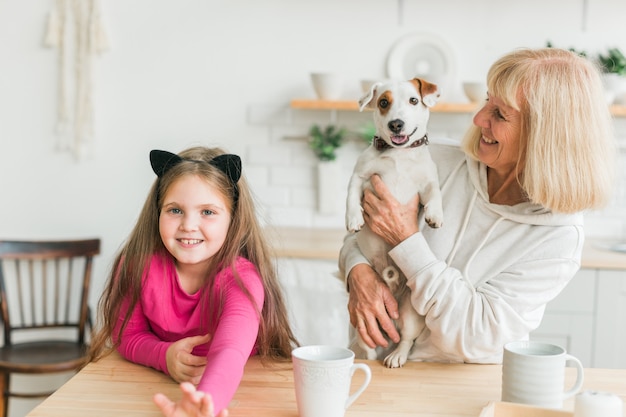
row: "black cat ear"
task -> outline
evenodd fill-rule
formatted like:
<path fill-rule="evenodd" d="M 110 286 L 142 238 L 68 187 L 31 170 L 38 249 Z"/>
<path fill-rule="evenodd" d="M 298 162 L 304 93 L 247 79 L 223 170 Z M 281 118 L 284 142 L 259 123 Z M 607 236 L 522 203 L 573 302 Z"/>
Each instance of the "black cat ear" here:
<path fill-rule="evenodd" d="M 160 150 L 152 150 L 150 153 L 150 160 L 152 168 L 155 173 L 159 178 L 163 176 L 169 169 L 177 164 L 182 161 L 181 157 L 175 154 L 166 151 Z"/>
<path fill-rule="evenodd" d="M 235 184 L 237 183 L 241 176 L 242 168 L 241 160 L 238 155 L 230 154 L 224 154 L 216 157 L 212 159 L 209 163 L 219 169 L 228 176 L 232 183 Z"/>

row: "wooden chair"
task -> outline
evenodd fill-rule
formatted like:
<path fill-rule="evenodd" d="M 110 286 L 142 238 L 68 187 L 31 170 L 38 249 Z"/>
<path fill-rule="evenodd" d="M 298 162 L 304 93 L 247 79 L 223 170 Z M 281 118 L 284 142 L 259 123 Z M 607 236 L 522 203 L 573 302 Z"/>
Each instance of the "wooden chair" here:
<path fill-rule="evenodd" d="M 33 398 L 49 396 L 52 392 L 38 393 L 12 392 L 11 387 L 11 374 L 38 374 L 66 372 L 80 369 L 84 363 L 87 349 L 86 328 L 91 328 L 91 316 L 88 299 L 93 257 L 100 253 L 100 239 L 64 241 L 0 241 L 0 313 L 3 323 L 4 344 L 0 349 L 0 417 L 7 416 L 9 397 Z"/>

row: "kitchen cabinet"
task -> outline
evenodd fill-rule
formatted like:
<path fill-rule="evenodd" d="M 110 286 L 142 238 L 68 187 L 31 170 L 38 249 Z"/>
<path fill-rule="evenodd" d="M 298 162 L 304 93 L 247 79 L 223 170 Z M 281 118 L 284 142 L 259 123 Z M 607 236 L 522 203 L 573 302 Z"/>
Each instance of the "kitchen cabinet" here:
<path fill-rule="evenodd" d="M 561 345 L 570 353 L 580 359 L 585 367 L 618 368 L 626 368 L 626 333 L 622 330 L 626 328 L 626 254 L 597 249 L 595 241 L 589 239 L 583 252 L 582 268 L 560 295 L 548 305 L 542 322 L 538 329 L 531 333 L 531 339 L 547 341 Z"/>
<path fill-rule="evenodd" d="M 338 277 L 337 260 L 345 232 L 339 229 L 283 228 L 267 230 L 276 252 L 278 275 L 285 298 L 293 331 L 301 344 L 327 344 L 348 347 L 350 326 L 347 308 L 348 297 L 343 280 Z"/>
<path fill-rule="evenodd" d="M 545 341 L 558 344 L 566 349 L 570 353 L 580 359 L 585 367 L 612 368 L 626 368 L 626 335 L 624 331 L 626 327 L 626 269 L 597 269 L 581 269 L 561 294 L 547 306 L 543 321 L 538 329 L 531 333 L 531 339 Z"/>
<path fill-rule="evenodd" d="M 285 302 L 289 315 L 291 327 L 300 344 L 305 345 L 328 344 L 336 346 L 348 347 L 350 323 L 347 309 L 348 297 L 343 281 L 337 277 L 337 264 L 336 260 L 320 259 L 311 259 L 283 257 L 277 260 L 278 275 L 285 298 Z"/>
<path fill-rule="evenodd" d="M 626 270 L 610 270 L 608 271 L 598 271 L 598 288 L 594 340 L 594 359 L 593 366 L 605 368 L 626 368 Z"/>
<path fill-rule="evenodd" d="M 591 367 L 594 361 L 593 343 L 596 295 L 598 281 L 597 276 L 599 270 L 585 270 L 580 270 L 560 295 L 548 304 L 540 327 L 531 333 L 531 339 L 556 344 L 565 348 L 567 352 L 577 357 L 585 367 Z"/>

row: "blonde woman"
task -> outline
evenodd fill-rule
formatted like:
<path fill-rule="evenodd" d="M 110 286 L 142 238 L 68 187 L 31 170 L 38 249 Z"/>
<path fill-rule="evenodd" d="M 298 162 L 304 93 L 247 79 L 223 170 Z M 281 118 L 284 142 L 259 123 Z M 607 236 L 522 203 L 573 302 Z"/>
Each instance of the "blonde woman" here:
<path fill-rule="evenodd" d="M 265 358 L 288 358 L 297 342 L 289 326 L 286 310 L 270 254 L 257 219 L 252 197 L 241 171 L 240 158 L 216 148 L 195 147 L 176 154 L 154 149 L 150 154 L 150 161 L 157 178 L 151 189 L 135 227 L 117 256 L 104 293 L 99 302 L 101 327 L 91 343 L 91 358 L 95 360 L 116 348 L 125 359 L 162 371 L 181 384 L 182 398 L 177 404 L 159 393 L 154 400 L 165 415 L 211 417 L 216 413 L 223 417 L 227 414 L 226 407 L 237 389 L 248 357 L 257 354 Z"/>
<path fill-rule="evenodd" d="M 431 153 L 438 167 L 443 199 L 445 224 L 439 230 L 425 227 L 417 198 L 406 205 L 400 205 L 376 176 L 372 178 L 374 192 L 366 192 L 363 201 L 366 223 L 393 247 L 389 255 L 408 279 L 412 306 L 421 318 L 421 332 L 413 344 L 408 360 L 496 363 L 502 360 L 502 347 L 508 341 L 526 339 L 541 322 L 546 304 L 557 296 L 579 269 L 584 240 L 583 211 L 602 207 L 609 200 L 612 189 L 614 142 L 611 120 L 598 69 L 588 60 L 568 51 L 547 48 L 514 50 L 494 63 L 488 73 L 486 102 L 475 116 L 461 147 L 432 146 Z M 387 288 L 360 253 L 353 236 L 347 236 L 338 262 L 348 284 L 350 321 L 369 346 L 377 347 L 381 358 L 400 339 L 392 320 L 398 317 L 398 306 Z"/>

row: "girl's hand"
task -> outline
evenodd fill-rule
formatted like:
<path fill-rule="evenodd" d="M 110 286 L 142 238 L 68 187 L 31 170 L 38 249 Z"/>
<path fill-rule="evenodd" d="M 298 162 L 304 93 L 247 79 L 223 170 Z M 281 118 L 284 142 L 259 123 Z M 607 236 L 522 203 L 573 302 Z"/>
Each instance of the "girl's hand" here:
<path fill-rule="evenodd" d="M 214 414 L 213 403 L 210 395 L 204 393 L 196 390 L 194 386 L 188 382 L 180 383 L 180 388 L 183 394 L 181 400 L 176 404 L 163 394 L 156 394 L 153 399 L 155 403 L 159 408 L 164 416 L 168 417 L 228 417 L 228 409 L 223 410 L 216 416 Z"/>
<path fill-rule="evenodd" d="M 374 190 L 366 189 L 364 193 L 362 204 L 364 211 L 364 219 L 371 230 L 393 247 L 419 231 L 418 217 L 419 199 L 417 195 L 404 205 L 398 202 L 378 175 L 372 175 L 370 180 Z"/>
<path fill-rule="evenodd" d="M 211 335 L 205 335 L 195 336 L 181 339 L 174 343 L 167 349 L 166 356 L 167 369 L 170 376 L 177 382 L 190 382 L 195 385 L 199 383 L 205 368 L 207 362 L 206 357 L 193 355 L 192 353 L 194 346 L 205 344 L 210 340 Z"/>

